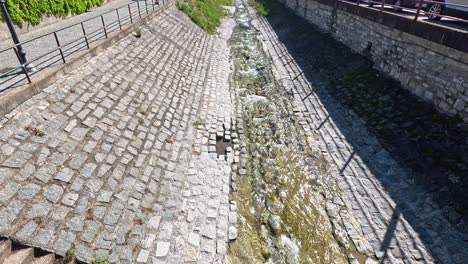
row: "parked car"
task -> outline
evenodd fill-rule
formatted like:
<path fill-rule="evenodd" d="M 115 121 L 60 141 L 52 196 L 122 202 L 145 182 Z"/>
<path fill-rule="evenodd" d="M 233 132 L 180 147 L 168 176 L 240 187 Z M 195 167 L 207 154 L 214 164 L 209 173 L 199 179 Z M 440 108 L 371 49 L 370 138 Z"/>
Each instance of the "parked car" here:
<path fill-rule="evenodd" d="M 436 3 L 423 3 L 423 10 L 428 11 L 427 17 L 431 20 L 439 20 L 442 18 L 437 15 L 443 15 L 455 17 L 468 20 L 468 0 L 433 0 L 441 3 L 442 4 Z M 455 6 L 452 4 L 461 5 L 465 7 Z"/>
<path fill-rule="evenodd" d="M 417 7 L 417 6 L 419 2 L 418 0 L 384 0 L 385 4 L 394 5 L 392 8 L 394 11 L 399 12 L 402 10 L 402 7 L 413 8 Z M 368 5 L 371 7 L 374 5 L 378 5 L 378 3 L 374 3 L 370 2 L 369 3 Z M 382 2 L 379 0 L 369 0 L 371 1 L 378 2 Z"/>

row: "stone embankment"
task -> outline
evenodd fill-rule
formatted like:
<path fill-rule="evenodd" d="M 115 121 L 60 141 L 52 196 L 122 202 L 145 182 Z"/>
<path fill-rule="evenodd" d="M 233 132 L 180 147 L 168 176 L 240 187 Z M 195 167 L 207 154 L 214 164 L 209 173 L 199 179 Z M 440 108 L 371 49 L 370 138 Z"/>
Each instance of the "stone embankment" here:
<path fill-rule="evenodd" d="M 101 257 L 112 263 L 175 263 L 203 260 L 209 262 L 222 259 L 226 251 L 229 233 L 235 238 L 236 206 L 228 201 L 230 168 L 229 164 L 233 158 L 230 148 L 218 159 L 216 152 L 216 140 L 231 139 L 230 131 L 236 128 L 231 117 L 231 100 L 228 87 L 229 52 L 226 39 L 206 34 L 175 8 L 171 8 L 143 28 L 141 38 L 128 36 L 19 106 L 1 119 L 0 138 L 1 144 L 0 165 L 0 234 L 26 245 L 43 248 L 63 256 L 72 246 L 78 259 L 87 262 Z M 229 26 L 224 30 L 229 35 Z"/>
<path fill-rule="evenodd" d="M 447 146 L 462 146 L 456 150 L 464 158 L 463 142 L 459 144 L 459 131 L 430 108 L 423 107 L 412 97 L 386 96 L 385 90 L 371 89 L 386 83 L 397 90 L 402 88 L 371 71 L 364 58 L 346 49 L 331 38 L 309 27 L 288 11 L 278 12 L 268 19 L 256 16 L 244 1 L 237 0 L 233 18 L 227 18 L 216 35 L 208 35 L 172 6 L 142 28 L 141 38 L 129 35 L 34 96 L 0 119 L 0 234 L 24 245 L 40 248 L 63 256 L 72 249 L 78 260 L 90 262 L 101 257 L 111 263 L 304 263 L 463 263 L 468 257 L 466 227 L 462 208 L 455 201 L 459 194 L 461 163 L 447 152 Z M 426 160 L 423 164 L 442 179 L 452 179 L 453 184 L 437 180 L 423 184 L 425 174 L 413 167 L 438 138 L 420 136 L 425 127 L 404 118 L 405 108 L 417 113 L 425 125 L 451 136 L 438 147 L 446 156 Z M 372 110 L 364 91 L 370 91 L 380 105 Z M 432 126 L 434 120 L 445 120 L 447 126 Z M 405 144 L 397 143 L 396 138 L 408 139 Z M 401 108 L 392 108 L 397 100 Z M 400 113 L 395 117 L 384 113 Z"/>

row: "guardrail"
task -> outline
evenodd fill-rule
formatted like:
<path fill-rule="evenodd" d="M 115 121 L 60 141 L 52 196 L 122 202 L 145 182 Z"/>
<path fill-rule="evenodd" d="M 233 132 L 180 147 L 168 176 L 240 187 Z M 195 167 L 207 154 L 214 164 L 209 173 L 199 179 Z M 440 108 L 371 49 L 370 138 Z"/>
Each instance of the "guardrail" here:
<path fill-rule="evenodd" d="M 428 6 L 435 6 L 433 5 L 448 6 L 446 5 L 463 8 L 466 8 L 468 13 L 468 5 L 455 4 L 451 3 L 447 3 L 439 1 L 423 0 L 419 0 L 414 7 L 408 7 L 386 3 L 385 0 L 376 1 L 372 0 L 356 0 L 356 5 L 363 4 L 361 3 L 367 4 L 371 7 L 375 5 L 380 5 L 380 11 L 384 11 L 384 7 L 391 7 L 395 10 L 404 10 L 402 9 L 413 11 L 415 11 L 414 20 L 419 20 L 417 19 L 421 17 L 421 13 L 429 17 L 433 17 L 446 18 L 468 24 L 468 20 L 456 17 L 445 15 L 441 13 L 434 13 L 435 9 L 431 12 L 430 8 L 427 10 L 423 10 Z M 442 8 L 437 11 L 442 12 Z M 346 1 L 344 0 L 337 0 L 340 1 Z"/>
<path fill-rule="evenodd" d="M 112 32 L 117 32 L 122 30 L 124 26 L 130 25 L 146 16 L 157 8 L 168 3 L 168 0 L 136 0 L 136 1 L 72 25 L 60 29 L 47 34 L 24 41 L 4 49 L 0 51 L 0 55 L 10 52 L 14 53 L 19 63 L 18 65 L 7 69 L 0 74 L 0 92 L 8 89 L 26 80 L 28 83 L 32 83 L 31 76 L 49 67 L 58 63 L 66 63 L 68 57 L 77 52 L 84 49 L 90 49 L 92 43 L 102 39 L 107 39 Z M 46 52 L 35 57 L 29 60 L 25 63 L 22 63 L 18 52 L 18 46 L 32 45 L 36 42 L 43 45 Z M 66 41 L 61 41 L 60 34 L 66 31 L 75 33 L 80 32 L 78 36 L 72 40 Z M 37 69 L 32 73 L 28 68 L 29 65 L 33 65 Z M 92 22 L 94 24 L 86 26 L 88 22 Z M 46 46 L 52 44 L 56 47 Z"/>

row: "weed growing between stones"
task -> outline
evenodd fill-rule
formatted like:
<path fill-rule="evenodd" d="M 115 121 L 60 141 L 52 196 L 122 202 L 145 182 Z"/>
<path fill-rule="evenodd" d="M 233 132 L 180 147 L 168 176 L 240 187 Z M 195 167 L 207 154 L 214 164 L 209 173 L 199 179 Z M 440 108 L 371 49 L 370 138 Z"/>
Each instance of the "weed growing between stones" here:
<path fill-rule="evenodd" d="M 75 259 L 75 243 L 72 243 L 69 249 L 66 252 L 63 261 L 64 264 L 74 263 Z"/>
<path fill-rule="evenodd" d="M 98 258 L 94 260 L 90 263 L 93 264 L 105 264 L 109 263 L 104 259 L 102 258 Z"/>
<path fill-rule="evenodd" d="M 133 35 L 137 38 L 141 38 L 142 32 L 141 28 L 136 28 L 133 33 Z"/>
<path fill-rule="evenodd" d="M 203 121 L 197 120 L 192 124 L 197 128 L 201 126 L 205 126 L 207 124 Z"/>
<path fill-rule="evenodd" d="M 41 137 L 45 136 L 45 132 L 40 128 L 36 127 L 25 126 L 24 129 L 31 133 L 33 135 Z"/>
<path fill-rule="evenodd" d="M 198 25 L 207 32 L 212 34 L 216 32 L 216 30 L 221 24 L 221 19 L 230 13 L 222 6 L 232 6 L 232 0 L 187 0 L 182 2 L 178 0 L 177 4 L 178 8 L 188 15 L 194 23 Z"/>
<path fill-rule="evenodd" d="M 231 40 L 234 67 L 233 82 L 238 97 L 236 104 L 240 104 L 242 124 L 241 139 L 241 166 L 232 198 L 237 202 L 239 214 L 238 239 L 229 246 L 229 259 L 231 263 L 257 263 L 269 261 L 275 263 L 346 263 L 346 256 L 333 237 L 329 221 L 324 210 L 325 201 L 320 194 L 320 183 L 328 171 L 328 163 L 308 147 L 305 136 L 293 110 L 292 99 L 281 85 L 275 81 L 271 67 L 271 62 L 257 39 L 256 33 L 250 24 L 249 18 L 242 3 L 238 3 L 235 17 L 238 23 Z"/>

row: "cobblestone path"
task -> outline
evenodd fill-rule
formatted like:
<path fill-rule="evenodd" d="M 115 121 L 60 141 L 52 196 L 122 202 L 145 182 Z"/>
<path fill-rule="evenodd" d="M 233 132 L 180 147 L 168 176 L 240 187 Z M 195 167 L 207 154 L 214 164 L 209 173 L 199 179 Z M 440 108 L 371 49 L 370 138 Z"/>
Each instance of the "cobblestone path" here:
<path fill-rule="evenodd" d="M 332 243 L 337 252 L 357 254 L 348 256 L 349 263 L 465 263 L 468 256 L 468 238 L 460 216 L 439 205 L 433 193 L 442 193 L 441 188 L 429 189 L 416 181 L 413 173 L 389 152 L 363 118 L 340 101 L 330 91 L 331 84 L 315 61 L 325 53 L 306 37 L 314 33 L 285 13 L 269 20 L 255 17 L 251 10 L 252 24 L 244 12 L 238 18 L 237 37 L 248 36 L 247 41 L 229 41 L 235 22 L 230 18 L 224 22 L 218 35 L 207 35 L 183 14 L 172 7 L 143 27 L 141 38 L 128 36 L 50 86 L 0 119 L 0 235 L 30 246 L 39 247 L 62 255 L 73 246 L 79 260 L 88 261 L 102 257 L 113 263 L 224 263 L 229 241 L 237 238 L 238 204 L 229 200 L 230 191 L 248 171 L 245 165 L 263 159 L 247 156 L 246 142 L 239 142 L 252 127 L 244 127 L 238 95 L 243 91 L 230 89 L 232 67 L 237 67 L 230 57 L 264 60 L 245 71 L 238 71 L 239 76 L 249 77 L 252 72 L 268 72 L 263 84 L 247 78 L 239 80 L 262 89 L 287 89 L 270 97 L 282 109 L 280 127 L 289 126 L 294 119 L 294 132 L 302 137 L 299 149 L 319 149 L 318 155 L 325 168 L 325 191 L 312 188 L 314 175 L 305 175 L 299 185 L 321 198 L 315 205 L 325 214 L 323 226 L 333 230 Z M 315 220 L 306 208 L 315 196 L 297 195 L 307 202 L 292 200 L 301 214 Z M 301 246 L 294 237 L 281 236 L 287 245 L 297 244 L 289 254 L 296 254 Z M 281 140 L 294 143 L 298 139 L 288 133 Z M 296 176 L 286 161 L 284 175 Z M 263 146 L 260 133 L 254 144 Z M 305 52 L 302 43 L 315 52 Z M 263 230 L 252 225 L 252 232 Z M 231 187 L 230 176 L 237 181 Z M 231 52 L 228 42 L 234 46 Z M 262 204 L 259 198 L 254 204 Z"/>
<path fill-rule="evenodd" d="M 21 105 L 1 119 L 0 138 L 0 235 L 10 237 L 24 244 L 39 247 L 63 254 L 75 243 L 77 257 L 85 262 L 101 256 L 113 263 L 177 263 L 192 261 L 211 263 L 224 258 L 228 236 L 235 239 L 236 231 L 229 223 L 236 223 L 236 206 L 228 201 L 231 147 L 217 156 L 216 140 L 231 139 L 231 100 L 228 88 L 229 60 L 226 39 L 206 34 L 181 13 L 172 8 L 143 28 L 141 39 L 130 35 Z M 223 34 L 228 37 L 230 30 L 228 25 Z"/>
<path fill-rule="evenodd" d="M 369 130 L 362 117 L 340 103 L 331 93 L 330 81 L 322 74 L 324 70 L 316 62 L 325 52 L 327 39 L 323 37 L 310 37 L 320 34 L 309 26 L 305 22 L 282 10 L 282 15 L 276 15 L 270 19 L 258 18 L 255 22 L 263 37 L 264 42 L 274 61 L 278 77 L 296 99 L 296 114 L 301 120 L 304 130 L 312 137 L 316 138 L 316 143 L 332 165 L 332 173 L 342 191 L 332 197 L 326 207 L 338 237 L 344 233 L 362 254 L 379 260 L 384 263 L 465 263 L 468 256 L 468 235 L 458 223 L 460 216 L 454 215 L 457 221 L 452 221 L 451 214 L 444 204 L 438 205 L 435 196 L 442 195 L 444 191 L 434 187 L 430 189 L 414 180 L 416 175 L 401 165 L 382 145 L 373 132 Z M 375 263 L 370 258 L 367 263 Z M 351 258 L 352 262 L 359 260 Z"/>

